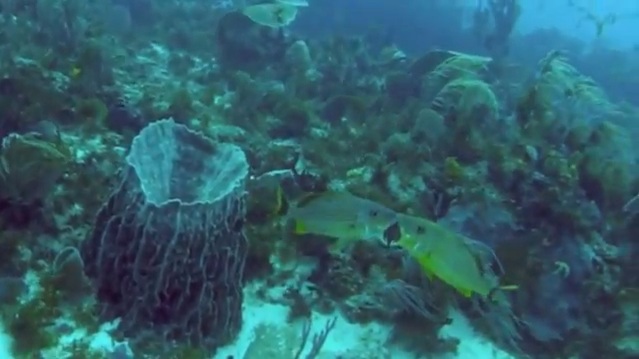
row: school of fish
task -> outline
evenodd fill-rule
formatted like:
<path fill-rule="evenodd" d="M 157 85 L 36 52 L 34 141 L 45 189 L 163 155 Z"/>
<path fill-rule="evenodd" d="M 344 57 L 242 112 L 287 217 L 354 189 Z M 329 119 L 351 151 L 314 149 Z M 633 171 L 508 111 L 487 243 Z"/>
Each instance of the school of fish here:
<path fill-rule="evenodd" d="M 485 265 L 485 261 L 471 244 L 469 239 L 434 222 L 423 218 L 402 214 L 373 201 L 355 196 L 346 192 L 328 191 L 306 195 L 290 208 L 285 217 L 287 221 L 293 222 L 292 231 L 295 235 L 310 234 L 321 235 L 337 239 L 338 247 L 354 240 L 377 240 L 400 247 L 416 260 L 428 278 L 436 278 L 452 287 L 463 296 L 469 298 L 475 295 L 488 300 L 497 289 L 516 289 L 516 286 L 500 286 L 498 276 Z"/>

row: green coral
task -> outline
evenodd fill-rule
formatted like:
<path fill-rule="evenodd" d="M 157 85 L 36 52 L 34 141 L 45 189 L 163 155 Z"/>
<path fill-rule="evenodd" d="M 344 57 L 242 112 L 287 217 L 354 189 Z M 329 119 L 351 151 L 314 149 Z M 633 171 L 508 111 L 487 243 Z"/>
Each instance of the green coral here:
<path fill-rule="evenodd" d="M 296 99 L 282 96 L 280 101 L 274 104 L 273 113 L 279 120 L 277 124 L 269 129 L 269 133 L 272 138 L 296 138 L 303 137 L 306 133 L 315 115 L 311 106 L 305 102 Z"/>
<path fill-rule="evenodd" d="M 587 148 L 583 150 L 578 158 L 579 164 L 580 183 L 588 195 L 593 199 L 603 208 L 619 210 L 635 192 L 633 170 L 634 164 L 631 154 L 632 143 L 624 130 L 618 126 L 608 122 L 604 122 L 594 127 L 587 143 Z"/>
<path fill-rule="evenodd" d="M 420 78 L 425 75 L 431 72 L 441 64 L 445 61 L 452 57 L 458 56 L 459 53 L 454 52 L 450 51 L 440 50 L 434 50 L 428 52 L 415 60 L 411 64 L 409 69 L 409 73 L 414 76 Z"/>
<path fill-rule="evenodd" d="M 52 286 L 44 285 L 38 293 L 26 302 L 18 304 L 14 306 L 3 308 L 2 313 L 3 319 L 7 326 L 7 332 L 13 337 L 13 351 L 18 355 L 23 355 L 34 354 L 41 350 L 56 345 L 55 336 L 51 328 L 55 319 L 61 315 L 58 290 Z"/>
<path fill-rule="evenodd" d="M 534 100 L 535 104 L 530 107 L 542 108 L 550 111 L 555 108 L 558 100 L 570 102 L 572 107 L 577 108 L 582 112 L 590 116 L 603 115 L 609 115 L 617 112 L 619 110 L 608 99 L 603 90 L 590 78 L 583 75 L 571 65 L 563 55 L 555 50 L 546 55 L 538 64 L 538 78 L 534 86 Z"/>
<path fill-rule="evenodd" d="M 185 346 L 179 346 L 169 351 L 171 352 L 165 354 L 167 359 L 205 359 L 210 358 L 210 354 L 205 351 L 201 349 Z"/>
<path fill-rule="evenodd" d="M 465 180 L 467 175 L 465 170 L 463 166 L 459 163 L 457 159 L 453 157 L 448 157 L 444 160 L 443 171 L 444 177 L 451 183 L 455 183 L 459 184 Z"/>
<path fill-rule="evenodd" d="M 491 59 L 487 57 L 477 56 L 461 53 L 454 53 L 453 57 L 446 55 L 444 60 L 425 76 L 422 86 L 422 92 L 428 96 L 433 96 L 442 90 L 445 85 L 456 80 L 479 80 L 486 69 Z"/>
<path fill-rule="evenodd" d="M 90 304 L 86 301 L 85 297 L 88 293 L 88 283 L 85 279 L 82 268 L 82 262 L 76 249 L 68 247 L 62 250 L 51 265 L 46 266 L 36 274 L 39 278 L 39 287 L 23 302 L 5 306 L 0 309 L 0 314 L 7 327 L 7 331 L 14 340 L 13 353 L 27 357 L 56 344 L 56 337 L 54 329 L 54 322 L 72 308 L 71 314 L 78 324 L 82 325 L 88 330 L 96 330 L 98 325 Z M 88 352 L 78 347 L 75 354 Z"/>
<path fill-rule="evenodd" d="M 451 107 L 455 109 L 455 113 L 458 119 L 466 124 L 472 119 L 489 118 L 487 119 L 495 118 L 498 112 L 499 105 L 496 97 L 490 86 L 481 80 L 461 78 L 450 81 L 439 92 L 433 101 L 433 107 L 445 109 Z"/>
<path fill-rule="evenodd" d="M 170 102 L 167 115 L 166 117 L 171 117 L 179 121 L 187 121 L 195 115 L 194 104 L 194 100 L 189 90 L 186 86 L 181 86 L 171 94 Z"/>
<path fill-rule="evenodd" d="M 3 316 L 3 320 L 6 324 L 6 329 L 13 339 L 13 343 L 12 350 L 16 355 L 26 357 L 37 354 L 39 350 L 53 346 L 55 343 L 55 335 L 46 328 L 53 324 L 53 320 L 59 314 L 56 310 L 48 306 L 46 300 L 33 299 L 26 303 L 22 304 L 17 308 L 13 307 L 13 311 L 6 308 L 2 311 Z"/>
<path fill-rule="evenodd" d="M 3 70 L 10 74 L 1 79 L 3 92 L 10 93 L 10 96 L 0 96 L 0 106 L 3 110 L 3 115 L 0 124 L 5 128 L 23 129 L 53 115 L 65 112 L 68 108 L 68 104 L 72 103 L 66 91 L 67 79 L 64 75 L 58 74 L 42 67 L 38 62 L 26 59 L 19 59 Z"/>
<path fill-rule="evenodd" d="M 593 130 L 592 126 L 588 124 L 584 123 L 585 124 L 578 124 L 570 129 L 566 137 L 565 142 L 569 149 L 573 151 L 579 151 L 583 150 L 587 148 L 589 144 Z"/>
<path fill-rule="evenodd" d="M 626 163 L 616 161 L 613 159 L 604 159 L 589 150 L 581 162 L 580 170 L 581 184 L 591 198 L 595 200 L 601 207 L 619 210 L 632 195 L 632 175 L 631 170 Z"/>
<path fill-rule="evenodd" d="M 416 79 L 406 72 L 398 71 L 394 71 L 386 75 L 384 82 L 387 95 L 392 102 L 397 105 L 402 105 L 409 99 L 417 95 L 419 88 L 419 83 L 414 80 Z"/>
<path fill-rule="evenodd" d="M 71 157 L 70 149 L 61 141 L 47 141 L 30 134 L 25 135 L 11 134 L 4 139 L 0 153 L 0 197 L 23 203 L 29 203 L 43 199 L 51 192 L 56 181 L 64 172 Z"/>
<path fill-rule="evenodd" d="M 349 117 L 358 118 L 365 114 L 367 109 L 369 106 L 367 99 L 362 96 L 348 95 L 336 95 L 329 98 L 324 105 L 322 112 L 324 118 L 329 121 L 334 123 L 338 123 L 345 117 Z"/>
<path fill-rule="evenodd" d="M 79 100 L 76 104 L 75 109 L 76 115 L 79 119 L 81 124 L 88 125 L 89 127 L 102 128 L 105 126 L 105 122 L 108 115 L 108 107 L 103 101 L 97 98 L 86 98 Z"/>
<path fill-rule="evenodd" d="M 16 261 L 20 252 L 20 246 L 22 245 L 29 244 L 31 235 L 28 231 L 10 230 L 5 229 L 3 223 L 0 227 L 0 270 L 4 271 L 12 268 Z"/>
<path fill-rule="evenodd" d="M 94 350 L 90 347 L 90 343 L 86 340 L 80 341 L 74 341 L 68 351 L 68 355 L 67 359 L 108 359 L 107 355 L 99 351 Z"/>
<path fill-rule="evenodd" d="M 545 174 L 553 179 L 569 188 L 576 185 L 579 178 L 578 173 L 577 164 L 572 161 L 560 152 L 551 149 L 546 155 L 543 160 L 542 167 Z"/>
<path fill-rule="evenodd" d="M 77 70 L 78 75 L 76 77 L 73 85 L 78 91 L 78 93 L 95 93 L 99 91 L 101 87 L 113 84 L 114 80 L 113 70 L 109 52 L 114 50 L 109 49 L 100 39 L 90 39 L 83 42 L 79 45 L 77 50 L 78 54 L 74 66 Z"/>

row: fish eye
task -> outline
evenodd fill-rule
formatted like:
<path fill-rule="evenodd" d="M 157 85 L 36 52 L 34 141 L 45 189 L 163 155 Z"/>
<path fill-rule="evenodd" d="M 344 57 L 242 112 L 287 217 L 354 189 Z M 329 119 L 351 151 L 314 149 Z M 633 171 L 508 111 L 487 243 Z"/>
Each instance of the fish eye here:
<path fill-rule="evenodd" d="M 373 217 L 377 217 L 379 214 L 380 213 L 376 210 L 371 210 L 370 215 Z"/>
<path fill-rule="evenodd" d="M 424 227 L 422 226 L 418 226 L 416 230 L 417 234 L 424 234 L 426 231 Z"/>

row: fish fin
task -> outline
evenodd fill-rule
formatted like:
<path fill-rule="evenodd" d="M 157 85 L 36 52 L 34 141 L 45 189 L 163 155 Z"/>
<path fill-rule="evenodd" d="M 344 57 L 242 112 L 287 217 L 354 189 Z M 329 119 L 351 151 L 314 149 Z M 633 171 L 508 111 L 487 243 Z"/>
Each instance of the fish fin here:
<path fill-rule="evenodd" d="M 434 274 L 430 271 L 426 271 L 424 272 L 427 278 L 431 281 L 434 279 Z"/>
<path fill-rule="evenodd" d="M 487 299 L 492 302 L 495 301 L 494 295 L 499 291 L 511 291 L 518 290 L 520 286 L 516 285 L 498 285 L 491 289 L 487 296 Z"/>
<path fill-rule="evenodd" d="M 378 233 L 375 231 L 371 230 L 369 225 L 365 223 L 363 219 L 358 218 L 358 220 L 357 221 L 364 224 L 364 232 L 362 236 L 362 238 L 358 238 L 367 241 L 372 240 L 381 240 L 383 235 L 384 234 Z"/>
<path fill-rule="evenodd" d="M 278 186 L 276 190 L 275 199 L 276 200 L 275 213 L 273 213 L 277 216 L 283 216 L 287 214 L 290 208 L 290 205 L 287 199 L 281 186 Z"/>
<path fill-rule="evenodd" d="M 465 289 L 457 288 L 458 292 L 459 292 L 466 298 L 470 298 L 472 296 L 473 292 L 473 291 L 469 289 Z"/>
<path fill-rule="evenodd" d="M 413 257 L 420 265 L 422 267 L 423 271 L 428 279 L 431 281 L 436 277 L 434 273 L 431 269 L 430 262 L 430 255 L 424 255 L 417 257 Z"/>
<path fill-rule="evenodd" d="M 352 241 L 348 238 L 346 237 L 340 237 L 329 247 L 331 247 L 336 250 L 341 250 L 348 246 Z"/>
<path fill-rule="evenodd" d="M 492 261 L 496 264 L 500 274 L 498 275 L 503 275 L 505 272 L 504 268 L 500 260 L 496 254 L 492 247 L 483 242 L 463 236 L 464 241 L 469 248 L 476 260 L 480 268 L 484 269 L 489 262 Z"/>
<path fill-rule="evenodd" d="M 302 221 L 296 220 L 294 222 L 293 233 L 299 235 L 308 233 L 308 231 L 305 225 Z"/>
<path fill-rule="evenodd" d="M 519 286 L 517 285 L 503 285 L 499 286 L 499 289 L 506 291 L 514 291 L 519 289 Z"/>
<path fill-rule="evenodd" d="M 301 207 L 307 205 L 322 196 L 324 196 L 327 194 L 324 192 L 309 192 L 300 196 L 296 201 L 295 206 L 297 207 Z"/>

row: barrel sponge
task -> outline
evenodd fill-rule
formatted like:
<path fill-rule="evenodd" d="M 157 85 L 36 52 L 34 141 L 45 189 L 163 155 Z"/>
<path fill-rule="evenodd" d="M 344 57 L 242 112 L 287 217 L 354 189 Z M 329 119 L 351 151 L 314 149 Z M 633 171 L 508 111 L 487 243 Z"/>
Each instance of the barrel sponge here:
<path fill-rule="evenodd" d="M 242 326 L 242 283 L 248 243 L 242 229 L 245 215 L 245 184 L 248 173 L 248 165 L 244 152 L 235 145 L 213 142 L 205 136 L 169 119 L 155 122 L 144 128 L 134 139 L 122 173 L 122 180 L 99 211 L 92 231 L 81 247 L 86 273 L 94 285 L 103 321 L 121 318 L 117 329 L 133 343 L 149 342 L 184 345 L 212 350 L 233 340 Z"/>

